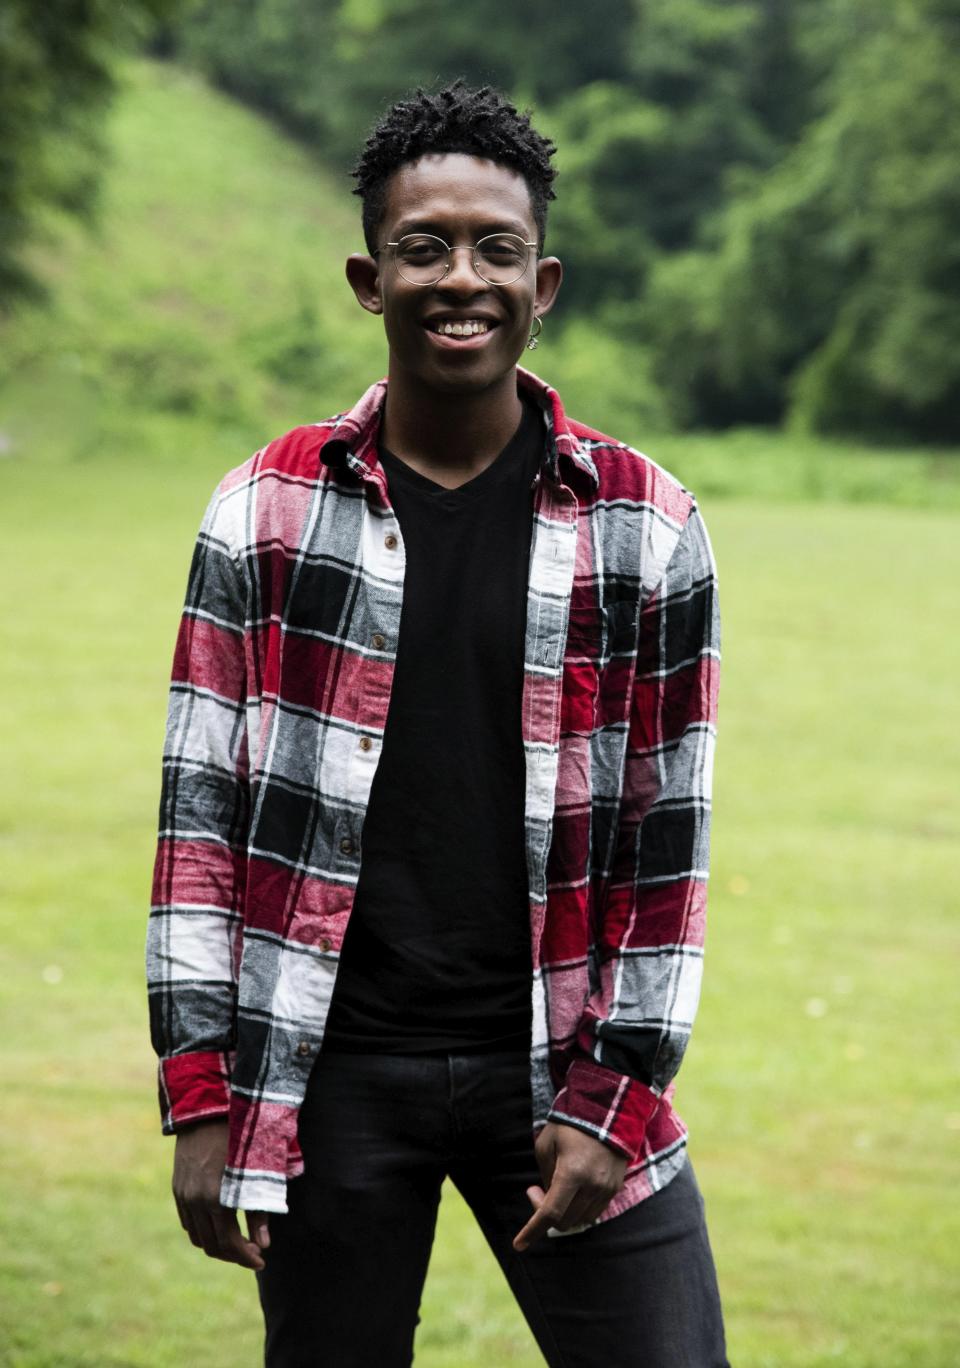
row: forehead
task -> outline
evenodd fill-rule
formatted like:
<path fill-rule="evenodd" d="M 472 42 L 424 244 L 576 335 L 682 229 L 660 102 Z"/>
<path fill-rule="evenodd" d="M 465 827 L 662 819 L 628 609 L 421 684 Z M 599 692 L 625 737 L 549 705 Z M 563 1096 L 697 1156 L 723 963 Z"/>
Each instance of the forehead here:
<path fill-rule="evenodd" d="M 458 153 L 440 153 L 425 155 L 398 168 L 386 184 L 384 225 L 390 235 L 421 223 L 465 227 L 505 227 L 532 239 L 536 232 L 528 186 L 522 175 L 514 169 L 481 157 Z"/>

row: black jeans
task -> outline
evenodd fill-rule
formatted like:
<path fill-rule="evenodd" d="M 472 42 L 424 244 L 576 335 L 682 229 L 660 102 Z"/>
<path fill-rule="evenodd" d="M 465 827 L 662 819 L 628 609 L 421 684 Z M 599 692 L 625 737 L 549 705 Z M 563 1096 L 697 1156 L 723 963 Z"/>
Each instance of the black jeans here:
<path fill-rule="evenodd" d="M 524 1055 L 501 1053 L 392 1056 L 320 1053 L 298 1121 L 306 1173 L 289 1184 L 289 1214 L 270 1217 L 271 1245 L 258 1284 L 266 1326 L 266 1368 L 404 1368 L 412 1362 L 414 1333 L 433 1237 L 442 1181 L 448 1173 L 476 1216 L 550 1368 L 728 1368 L 720 1303 L 701 1197 L 689 1159 L 673 1181 L 632 1209 L 581 1233 L 545 1238 L 519 1255 L 510 1243 L 533 1211 L 524 1190 L 540 1180 L 533 1151 L 528 1062 Z"/>

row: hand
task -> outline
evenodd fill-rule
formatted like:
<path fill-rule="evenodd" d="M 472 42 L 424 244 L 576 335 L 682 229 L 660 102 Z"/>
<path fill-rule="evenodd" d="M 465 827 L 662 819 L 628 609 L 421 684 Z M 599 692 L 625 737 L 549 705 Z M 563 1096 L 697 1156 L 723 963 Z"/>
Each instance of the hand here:
<path fill-rule="evenodd" d="M 610 1201 L 623 1187 L 628 1159 L 576 1127 L 548 1122 L 535 1141 L 535 1152 L 544 1187 L 531 1186 L 526 1193 L 536 1212 L 514 1239 L 512 1247 L 521 1252 L 553 1226 L 564 1232 L 591 1223 L 600 1216 Z"/>
<path fill-rule="evenodd" d="M 268 1214 L 263 1212 L 247 1212 L 246 1217 L 249 1240 L 243 1239 L 235 1210 L 220 1205 L 220 1186 L 226 1159 L 228 1139 L 228 1123 L 221 1118 L 194 1124 L 177 1134 L 172 1187 L 181 1223 L 192 1243 L 211 1257 L 233 1262 L 258 1271 L 265 1267 L 262 1251 L 269 1247 Z"/>

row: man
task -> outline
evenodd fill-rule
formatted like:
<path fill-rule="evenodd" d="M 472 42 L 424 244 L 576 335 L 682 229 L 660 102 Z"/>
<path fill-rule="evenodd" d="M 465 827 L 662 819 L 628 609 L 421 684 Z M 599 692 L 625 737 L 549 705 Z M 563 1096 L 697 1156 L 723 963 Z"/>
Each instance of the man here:
<path fill-rule="evenodd" d="M 709 1368 L 726 1363 L 719 1298 L 700 1197 L 671 1095 L 700 989 L 718 653 L 715 575 L 708 539 L 692 496 L 644 456 L 567 418 L 556 393 L 516 364 L 540 331 L 561 284 L 561 262 L 542 254 L 554 148 L 498 93 L 455 85 L 396 104 L 369 137 L 356 169 L 368 253 L 350 256 L 346 275 L 363 309 L 384 319 L 390 370 L 347 414 L 287 433 L 222 480 L 198 537 L 174 667 L 147 962 L 165 1131 L 177 1134 L 173 1187 L 182 1225 L 198 1248 L 256 1270 L 270 1367 L 409 1364 L 442 1179 L 449 1174 L 473 1209 L 549 1364 Z"/>

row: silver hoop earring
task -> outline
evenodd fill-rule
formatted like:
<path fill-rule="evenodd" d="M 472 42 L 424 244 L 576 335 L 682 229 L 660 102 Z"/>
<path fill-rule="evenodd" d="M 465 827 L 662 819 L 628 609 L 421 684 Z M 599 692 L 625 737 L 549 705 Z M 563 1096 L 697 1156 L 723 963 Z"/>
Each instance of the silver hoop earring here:
<path fill-rule="evenodd" d="M 526 348 L 533 351 L 538 345 L 538 338 L 542 330 L 542 322 L 539 316 L 534 315 L 533 328 L 526 344 Z"/>

